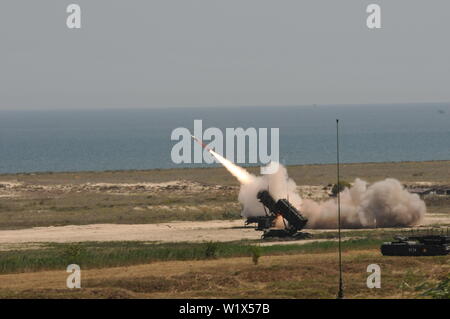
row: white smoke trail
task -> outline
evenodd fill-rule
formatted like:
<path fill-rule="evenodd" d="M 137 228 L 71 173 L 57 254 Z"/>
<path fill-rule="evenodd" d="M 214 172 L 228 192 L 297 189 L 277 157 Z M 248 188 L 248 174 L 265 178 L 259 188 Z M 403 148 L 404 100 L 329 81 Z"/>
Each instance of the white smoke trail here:
<path fill-rule="evenodd" d="M 341 194 L 341 218 L 342 227 L 349 228 L 394 227 L 417 225 L 422 219 L 426 211 L 425 204 L 418 195 L 409 193 L 397 179 L 386 179 L 370 185 L 361 179 L 356 179 L 350 189 L 345 189 Z M 307 228 L 337 228 L 337 202 L 335 198 L 320 202 L 307 199 L 302 199 L 298 193 L 296 183 L 288 176 L 286 168 L 281 165 L 275 174 L 256 176 L 249 173 L 244 169 L 232 163 L 215 152 L 210 152 L 240 181 L 241 185 L 238 199 L 243 206 L 242 216 L 245 217 L 266 215 L 263 206 L 257 199 L 257 193 L 262 190 L 268 190 L 275 199 L 287 198 L 308 220 Z"/>
<path fill-rule="evenodd" d="M 209 150 L 210 153 L 217 158 L 217 159 L 230 173 L 238 179 L 241 184 L 245 185 L 250 183 L 254 180 L 255 176 L 249 173 L 244 169 L 234 164 L 230 161 L 212 150 Z"/>

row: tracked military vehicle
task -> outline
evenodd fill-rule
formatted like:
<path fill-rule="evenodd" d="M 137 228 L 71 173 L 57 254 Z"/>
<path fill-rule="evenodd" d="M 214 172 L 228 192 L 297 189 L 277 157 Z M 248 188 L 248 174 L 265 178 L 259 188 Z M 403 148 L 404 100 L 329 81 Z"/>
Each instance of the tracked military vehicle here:
<path fill-rule="evenodd" d="M 438 235 L 424 235 L 420 236 L 413 236 L 407 237 L 397 236 L 393 238 L 397 241 L 383 243 L 381 246 L 381 253 L 386 256 L 434 256 L 450 254 L 450 236 Z"/>
<path fill-rule="evenodd" d="M 291 205 L 289 201 L 285 199 L 281 199 L 276 202 L 267 190 L 262 190 L 257 195 L 258 199 L 263 205 L 266 215 L 264 216 L 249 217 L 246 222 L 246 224 L 257 223 L 256 230 L 263 231 L 262 238 L 284 238 L 299 239 L 312 237 L 309 233 L 299 232 L 306 226 L 308 219 L 303 216 L 295 207 Z M 284 225 L 283 229 L 274 227 L 276 219 L 281 217 Z"/>

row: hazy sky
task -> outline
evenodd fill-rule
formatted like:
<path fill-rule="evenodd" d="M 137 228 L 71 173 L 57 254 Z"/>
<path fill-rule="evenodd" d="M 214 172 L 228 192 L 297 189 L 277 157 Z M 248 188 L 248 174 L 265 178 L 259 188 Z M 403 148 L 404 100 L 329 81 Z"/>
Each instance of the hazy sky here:
<path fill-rule="evenodd" d="M 450 102 L 450 0 L 396 0 L 185 0 L 70 0 L 2 0 L 0 6 L 0 109 L 35 108 L 110 108 L 178 106 L 333 104 L 353 103 Z M 371 3 L 380 4 L 382 9 L 382 30 L 369 30 L 366 26 L 366 6 Z M 82 11 L 82 29 L 70 31 L 66 25 L 66 7 L 71 3 L 80 4 Z"/>

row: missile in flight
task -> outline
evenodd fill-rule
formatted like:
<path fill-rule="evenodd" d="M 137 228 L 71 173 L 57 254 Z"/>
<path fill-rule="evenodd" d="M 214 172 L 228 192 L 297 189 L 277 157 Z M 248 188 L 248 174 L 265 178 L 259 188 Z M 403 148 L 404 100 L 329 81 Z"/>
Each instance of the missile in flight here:
<path fill-rule="evenodd" d="M 191 135 L 192 139 L 193 139 L 205 149 L 210 152 L 213 151 L 210 148 L 199 139 L 193 135 Z"/>

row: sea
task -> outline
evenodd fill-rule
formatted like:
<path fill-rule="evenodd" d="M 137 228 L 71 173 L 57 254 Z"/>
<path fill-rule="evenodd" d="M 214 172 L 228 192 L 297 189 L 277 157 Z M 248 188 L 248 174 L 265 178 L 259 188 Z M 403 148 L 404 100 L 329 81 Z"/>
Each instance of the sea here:
<path fill-rule="evenodd" d="M 172 161 L 171 149 L 178 142 L 170 140 L 173 129 L 184 127 L 193 132 L 194 120 L 203 120 L 203 130 L 210 127 L 224 128 L 279 128 L 279 140 L 280 162 L 286 165 L 324 163 L 336 163 L 336 118 L 340 124 L 340 160 L 345 163 L 450 160 L 450 103 L 419 104 L 271 106 L 221 107 L 184 107 L 133 109 L 123 109 L 35 110 L 0 110 L 0 173 L 20 173 L 76 171 L 133 170 L 215 166 L 219 164 L 177 164 Z"/>

